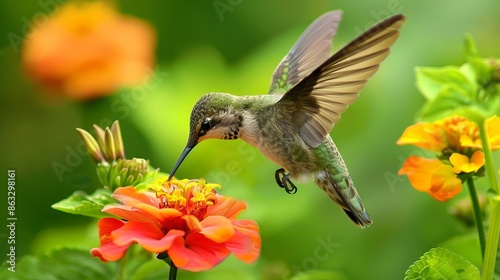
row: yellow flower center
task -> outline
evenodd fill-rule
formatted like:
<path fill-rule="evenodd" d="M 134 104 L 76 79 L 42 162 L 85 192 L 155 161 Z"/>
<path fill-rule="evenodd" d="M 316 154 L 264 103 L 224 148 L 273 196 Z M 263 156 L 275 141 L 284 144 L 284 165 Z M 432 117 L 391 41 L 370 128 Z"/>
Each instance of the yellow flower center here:
<path fill-rule="evenodd" d="M 196 179 L 190 180 L 186 179 L 182 180 L 178 180 L 172 179 L 173 180 L 157 182 L 161 184 L 153 184 L 152 188 L 156 191 L 156 195 L 161 201 L 159 208 L 174 208 L 188 215 L 192 215 L 199 216 L 205 214 L 207 207 L 216 204 L 216 193 L 215 188 L 220 188 L 220 185 L 216 184 L 207 184 L 204 179 Z"/>

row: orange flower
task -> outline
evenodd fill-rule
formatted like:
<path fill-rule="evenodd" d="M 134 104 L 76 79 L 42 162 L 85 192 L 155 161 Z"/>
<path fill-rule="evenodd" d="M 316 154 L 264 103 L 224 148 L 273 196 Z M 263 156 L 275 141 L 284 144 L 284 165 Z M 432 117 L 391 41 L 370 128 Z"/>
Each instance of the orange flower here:
<path fill-rule="evenodd" d="M 400 145 L 404 145 L 411 144 L 431 151 L 440 152 L 446 147 L 446 136 L 443 131 L 441 127 L 437 124 L 431 123 L 418 123 L 405 129 L 402 136 L 398 139 L 397 144 Z"/>
<path fill-rule="evenodd" d="M 398 145 L 404 145 L 411 144 L 435 152 L 441 152 L 445 149 L 463 154 L 470 153 L 470 156 L 477 149 L 482 149 L 482 145 L 477 124 L 461 116 L 453 116 L 445 119 L 436 121 L 432 123 L 418 123 L 407 128 L 397 142 Z M 486 127 L 492 150 L 496 150 L 500 149 L 500 118 L 496 116 L 486 120 Z"/>
<path fill-rule="evenodd" d="M 411 144 L 438 153 L 438 157 L 445 162 L 417 157 L 409 157 L 405 162 L 399 173 L 407 175 L 413 187 L 420 191 L 428 192 L 439 201 L 446 201 L 461 191 L 461 181 L 456 174 L 465 173 L 477 173 L 483 166 L 485 162 L 481 138 L 477 124 L 461 116 L 452 116 L 447 118 L 430 123 L 418 123 L 407 128 L 396 144 L 401 145 Z M 500 118 L 495 116 L 485 121 L 489 141 L 493 150 L 500 149 Z"/>
<path fill-rule="evenodd" d="M 149 73 L 154 63 L 155 34 L 152 27 L 145 22 L 128 16 L 121 15 L 105 2 L 93 1 L 89 2 L 70 2 L 60 7 L 51 17 L 47 23 L 36 28 L 30 33 L 23 47 L 23 62 L 27 70 L 35 80 L 49 89 L 74 99 L 81 100 L 88 100 L 112 93 L 122 87 L 142 84 Z"/>
<path fill-rule="evenodd" d="M 106 206 L 103 211 L 114 215 L 120 218 L 103 218 L 98 222 L 101 247 L 90 250 L 92 255 L 98 257 L 103 261 L 115 261 L 120 259 L 131 244 L 138 243 L 146 250 L 155 253 L 167 252 L 171 260 L 177 267 L 191 271 L 200 271 L 210 269 L 222 261 L 232 253 L 239 259 L 249 263 L 255 261 L 259 255 L 261 242 L 258 225 L 253 220 L 236 220 L 237 215 L 246 208 L 245 202 L 216 194 L 214 187 L 219 186 L 214 184 L 207 184 L 202 180 L 172 180 L 161 185 L 153 186 L 157 193 L 148 191 L 140 192 L 132 187 L 124 187 L 116 189 L 112 195 L 122 204 Z"/>
<path fill-rule="evenodd" d="M 418 123 L 407 128 L 397 142 L 398 145 L 405 145 L 410 144 L 432 151 L 441 153 L 445 149 L 462 153 L 469 148 L 481 148 L 481 141 L 479 135 L 479 130 L 476 123 L 472 122 L 461 116 L 453 116 L 448 118 L 430 123 Z"/>
<path fill-rule="evenodd" d="M 422 192 L 427 192 L 435 199 L 442 202 L 446 201 L 452 198 L 462 190 L 462 183 L 453 170 L 452 166 L 446 165 L 437 159 L 428 159 L 415 156 L 410 156 L 405 161 L 402 168 L 399 170 L 398 175 L 407 175 L 413 187 Z"/>

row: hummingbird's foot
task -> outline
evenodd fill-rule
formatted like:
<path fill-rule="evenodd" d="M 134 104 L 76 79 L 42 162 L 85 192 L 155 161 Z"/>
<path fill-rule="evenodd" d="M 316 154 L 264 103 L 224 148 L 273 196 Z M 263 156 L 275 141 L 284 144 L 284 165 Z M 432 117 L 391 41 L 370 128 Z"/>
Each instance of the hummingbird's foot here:
<path fill-rule="evenodd" d="M 282 168 L 275 171 L 275 178 L 277 183 L 280 187 L 285 189 L 285 191 L 289 194 L 294 194 L 297 192 L 297 188 L 291 181 L 288 176 L 288 174 L 285 174 L 285 170 Z"/>

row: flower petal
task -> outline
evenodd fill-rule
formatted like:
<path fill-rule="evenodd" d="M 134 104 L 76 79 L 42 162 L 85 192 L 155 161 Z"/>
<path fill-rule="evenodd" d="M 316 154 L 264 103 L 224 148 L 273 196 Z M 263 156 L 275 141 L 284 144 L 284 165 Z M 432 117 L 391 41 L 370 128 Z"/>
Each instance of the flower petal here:
<path fill-rule="evenodd" d="M 135 206 L 125 205 L 108 205 L 104 207 L 102 211 L 119 217 L 129 221 L 137 221 L 148 222 L 156 224 L 163 224 L 165 221 L 182 216 L 182 214 L 179 210 L 171 208 L 165 208 L 161 209 L 145 204 L 136 204 Z"/>
<path fill-rule="evenodd" d="M 100 242 L 100 247 L 91 249 L 90 253 L 95 257 L 99 257 L 103 261 L 115 261 L 121 259 L 125 253 L 129 245 L 120 246 L 115 244 L 111 235 L 112 232 L 120 228 L 124 225 L 124 222 L 114 218 L 103 218 L 98 222 Z"/>
<path fill-rule="evenodd" d="M 127 223 L 122 227 L 111 233 L 115 244 L 120 245 L 129 245 L 133 243 L 139 243 L 145 250 L 155 253 L 159 253 L 167 251 L 172 245 L 175 238 L 184 236 L 186 232 L 179 230 L 171 230 L 164 234 L 161 229 L 151 223 L 132 221 Z"/>
<path fill-rule="evenodd" d="M 467 173 L 472 172 L 476 172 L 484 165 L 485 161 L 483 151 L 477 150 L 470 159 L 465 155 L 457 153 L 453 153 L 449 158 L 450 162 L 453 166 L 453 171 L 458 174 L 462 172 L 466 172 Z"/>
<path fill-rule="evenodd" d="M 429 159 L 423 158 L 416 156 L 411 156 L 406 159 L 401 169 L 399 170 L 398 175 L 406 174 L 411 184 L 414 188 L 422 192 L 427 191 L 431 188 L 431 176 L 434 171 L 438 168 L 444 164 L 437 159 Z"/>
<path fill-rule="evenodd" d="M 158 207 L 159 203 L 158 199 L 156 197 L 148 195 L 148 192 L 141 192 L 137 191 L 134 187 L 129 186 L 127 187 L 120 187 L 114 190 L 112 197 L 116 199 L 125 205 L 129 205 L 133 206 L 137 204 L 142 203 Z"/>
<path fill-rule="evenodd" d="M 258 224 L 254 221 L 250 220 L 238 220 L 232 222 L 235 230 L 234 236 L 226 243 L 226 247 L 239 259 L 248 263 L 252 263 L 259 257 L 261 248 L 261 239 L 259 233 L 259 228 Z"/>
<path fill-rule="evenodd" d="M 202 226 L 200 222 L 196 216 L 192 215 L 184 215 L 180 218 L 186 221 L 187 226 L 191 232 L 192 231 L 198 232 L 202 230 Z"/>
<path fill-rule="evenodd" d="M 220 243 L 228 241 L 235 234 L 235 230 L 230 220 L 223 216 L 210 216 L 201 221 L 202 230 L 199 232 L 207 238 L 217 243 Z"/>
<path fill-rule="evenodd" d="M 462 147 L 471 148 L 476 148 L 481 149 L 482 147 L 481 139 L 479 138 L 472 139 L 471 135 L 463 134 L 459 137 L 460 146 Z"/>
<path fill-rule="evenodd" d="M 398 145 L 405 145 L 410 144 L 429 150 L 437 152 L 441 152 L 446 146 L 446 136 L 441 128 L 437 125 L 433 123 L 418 123 L 413 125 L 406 128 L 402 135 L 397 142 Z"/>
<path fill-rule="evenodd" d="M 246 203 L 243 201 L 228 197 L 225 197 L 221 195 L 217 195 L 217 200 L 216 204 L 207 208 L 207 212 L 203 217 L 213 216 L 211 215 L 218 216 L 216 215 L 223 216 L 231 220 L 236 219 L 237 216 L 241 211 L 246 209 Z"/>
<path fill-rule="evenodd" d="M 451 166 L 444 164 L 436 170 L 432 175 L 431 180 L 432 188 L 427 192 L 434 198 L 439 201 L 444 202 L 452 198 L 462 190 L 462 183 L 460 179 L 456 177 L 456 175 Z"/>
<path fill-rule="evenodd" d="M 223 243 L 217 243 L 207 238 L 203 235 L 199 233 L 191 233 L 185 238 L 187 239 L 179 238 L 175 239 L 168 253 L 170 257 L 176 266 L 183 269 L 195 272 L 211 269 L 226 258 L 231 252 L 225 247 Z"/>

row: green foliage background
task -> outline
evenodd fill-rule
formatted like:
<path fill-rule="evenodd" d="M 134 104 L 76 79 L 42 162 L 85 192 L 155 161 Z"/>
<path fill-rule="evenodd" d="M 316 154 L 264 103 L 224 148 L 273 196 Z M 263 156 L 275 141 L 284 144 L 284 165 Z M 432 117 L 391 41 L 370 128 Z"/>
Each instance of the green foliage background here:
<path fill-rule="evenodd" d="M 20 64 L 19 46 L 8 40 L 11 33 L 24 37 L 26 21 L 32 22 L 34 15 L 48 11 L 40 3 L 58 3 L 54 1 L 0 1 L 0 136 L 0 173 L 4 187 L 0 194 L 0 220 L 6 221 L 7 169 L 15 169 L 17 177 L 16 194 L 16 257 L 43 253 L 50 249 L 67 246 L 88 249 L 98 246 L 96 220 L 62 213 L 50 208 L 52 204 L 68 196 L 76 190 L 91 192 L 99 185 L 94 164 L 81 148 L 75 127 L 91 130 L 91 124 L 108 125 L 115 119 L 120 120 L 127 157 L 148 158 L 152 165 L 168 173 L 183 148 L 187 138 L 190 111 L 196 100 L 204 93 L 218 91 L 242 95 L 267 93 L 271 75 L 275 67 L 309 23 L 328 10 L 341 9 L 345 12 L 333 46 L 336 50 L 377 21 L 396 12 L 404 12 L 407 22 L 388 58 L 362 92 L 359 100 L 344 115 L 332 133 L 374 223 L 370 228 L 362 230 L 353 225 L 338 207 L 312 183 L 300 185 L 297 195 L 288 195 L 274 183 L 274 171 L 279 168 L 243 141 L 206 141 L 194 149 L 176 174 L 180 178 L 203 178 L 223 184 L 222 194 L 246 200 L 249 208 L 242 216 L 258 221 L 261 228 L 263 254 L 255 264 L 248 266 L 232 257 L 212 271 L 201 273 L 181 272 L 178 279 L 287 279 L 304 279 L 309 270 L 324 270 L 324 278 L 317 272 L 309 279 L 402 279 L 407 268 L 431 247 L 444 246 L 478 265 L 481 260 L 475 234 L 447 213 L 447 209 L 461 198 L 456 198 L 446 203 L 440 203 L 413 189 L 405 178 L 396 175 L 405 157 L 422 152 L 412 147 L 399 147 L 394 144 L 405 128 L 412 123 L 424 100 L 415 87 L 414 66 L 458 65 L 463 64 L 462 47 L 465 33 L 472 33 L 483 56 L 499 57 L 500 2 L 495 0 L 481 1 L 409 1 L 400 0 L 354 1 L 266 1 L 262 0 L 248 1 L 117 1 L 121 11 L 145 19 L 155 26 L 158 38 L 156 75 L 154 81 L 141 93 L 138 88 L 125 90 L 107 98 L 83 104 L 71 101 L 44 98 L 26 77 Z M 7 230 L 0 230 L 1 260 L 5 260 Z M 222 2 L 234 6 L 220 16 L 213 4 Z"/>

